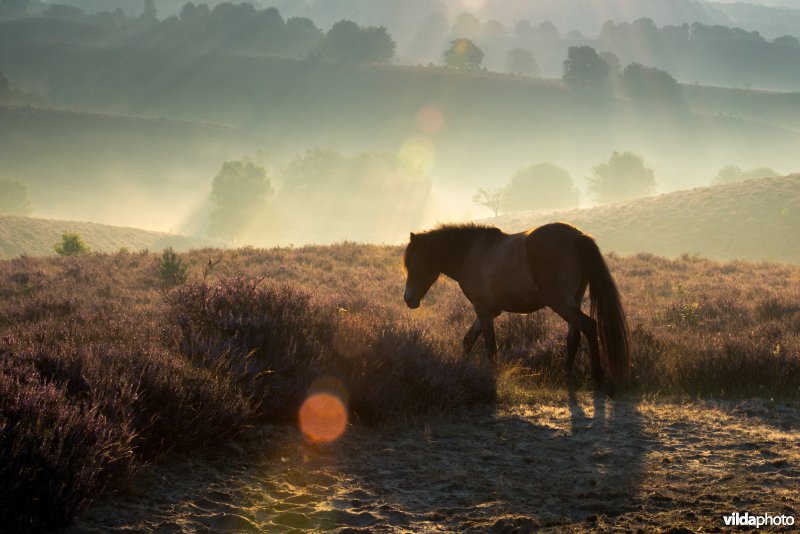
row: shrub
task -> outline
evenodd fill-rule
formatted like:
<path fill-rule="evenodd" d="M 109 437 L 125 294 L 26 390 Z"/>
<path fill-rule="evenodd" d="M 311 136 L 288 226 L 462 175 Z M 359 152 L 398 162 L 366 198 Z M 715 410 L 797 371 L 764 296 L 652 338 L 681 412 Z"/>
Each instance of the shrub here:
<path fill-rule="evenodd" d="M 164 249 L 161 257 L 158 262 L 158 270 L 159 278 L 164 282 L 171 285 L 184 283 L 187 279 L 188 275 L 188 267 L 174 251 L 171 247 Z"/>
<path fill-rule="evenodd" d="M 65 256 L 72 256 L 90 253 L 90 249 L 81 236 L 78 233 L 66 232 L 62 236 L 62 241 L 54 245 L 54 250 L 58 255 Z"/>

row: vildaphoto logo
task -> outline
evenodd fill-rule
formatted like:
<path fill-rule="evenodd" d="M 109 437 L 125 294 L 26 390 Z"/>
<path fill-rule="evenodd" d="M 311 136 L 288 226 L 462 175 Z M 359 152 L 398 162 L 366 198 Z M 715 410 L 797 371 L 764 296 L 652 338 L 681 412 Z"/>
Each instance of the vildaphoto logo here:
<path fill-rule="evenodd" d="M 758 528 L 776 526 L 793 526 L 795 522 L 794 517 L 789 515 L 780 515 L 767 513 L 759 515 L 753 515 L 747 512 L 742 513 L 737 512 L 722 516 L 726 526 L 749 526 Z"/>

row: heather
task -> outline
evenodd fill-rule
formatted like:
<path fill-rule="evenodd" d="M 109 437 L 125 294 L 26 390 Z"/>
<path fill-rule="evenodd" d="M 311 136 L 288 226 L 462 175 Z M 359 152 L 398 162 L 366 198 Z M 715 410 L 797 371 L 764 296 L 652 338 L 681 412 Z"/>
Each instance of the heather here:
<path fill-rule="evenodd" d="M 495 374 L 482 356 L 480 340 L 473 354 L 461 355 L 461 339 L 474 314 L 456 284 L 441 279 L 418 310 L 407 310 L 401 299 L 404 280 L 400 265 L 401 248 L 343 243 L 331 246 L 271 249 L 201 250 L 170 257 L 187 267 L 187 281 L 162 278 L 163 255 L 146 253 L 95 254 L 56 258 L 21 258 L 0 263 L 0 492 L 6 504 L 2 523 L 22 532 L 66 524 L 102 490 L 119 488 L 140 466 L 171 450 L 191 451 L 218 444 L 258 423 L 294 424 L 299 405 L 311 391 L 328 391 L 344 399 L 352 425 L 372 425 L 432 412 L 449 412 L 473 405 L 535 400 L 539 388 L 564 388 L 565 323 L 547 310 L 528 316 L 503 315 L 497 323 L 501 370 Z M 643 254 L 624 258 L 610 254 L 607 259 L 621 291 L 632 329 L 634 370 L 625 395 L 657 394 L 684 397 L 797 397 L 800 388 L 800 268 L 786 264 L 723 263 L 687 256 L 672 260 Z M 577 360 L 584 387 L 589 388 L 588 359 L 583 349 Z"/>

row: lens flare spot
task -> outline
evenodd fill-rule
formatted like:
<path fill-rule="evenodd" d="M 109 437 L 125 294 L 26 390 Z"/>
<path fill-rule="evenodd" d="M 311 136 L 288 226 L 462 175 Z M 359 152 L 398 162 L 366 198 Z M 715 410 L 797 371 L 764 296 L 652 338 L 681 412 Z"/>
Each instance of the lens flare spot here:
<path fill-rule="evenodd" d="M 417 113 L 415 122 L 418 128 L 426 134 L 433 134 L 440 130 L 444 122 L 444 116 L 441 110 L 437 106 L 429 105 L 424 107 Z"/>
<path fill-rule="evenodd" d="M 401 160 L 427 174 L 432 170 L 435 159 L 435 150 L 432 142 L 429 138 L 421 136 L 415 136 L 405 141 L 399 152 L 399 156 Z"/>
<path fill-rule="evenodd" d="M 316 393 L 308 397 L 302 405 L 299 412 L 299 422 L 301 430 L 309 440 L 315 443 L 329 443 L 338 439 L 344 433 L 347 422 L 347 410 L 340 399 L 329 393 Z"/>

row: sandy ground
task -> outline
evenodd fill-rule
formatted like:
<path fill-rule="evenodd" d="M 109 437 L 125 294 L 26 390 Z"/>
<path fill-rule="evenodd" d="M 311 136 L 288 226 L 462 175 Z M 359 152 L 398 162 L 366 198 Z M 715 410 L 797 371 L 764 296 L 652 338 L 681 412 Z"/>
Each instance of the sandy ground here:
<path fill-rule="evenodd" d="M 68 532 L 277 532 L 309 530 L 374 531 L 449 531 L 502 532 L 616 530 L 679 532 L 725 530 L 722 515 L 734 512 L 792 514 L 800 522 L 800 404 L 753 401 L 734 403 L 677 403 L 586 398 L 577 401 L 557 400 L 496 410 L 472 411 L 373 428 L 352 425 L 336 444 L 322 446 L 309 444 L 295 428 L 267 427 L 255 430 L 249 439 L 194 456 L 173 455 L 143 470 L 126 491 L 104 495 Z"/>

